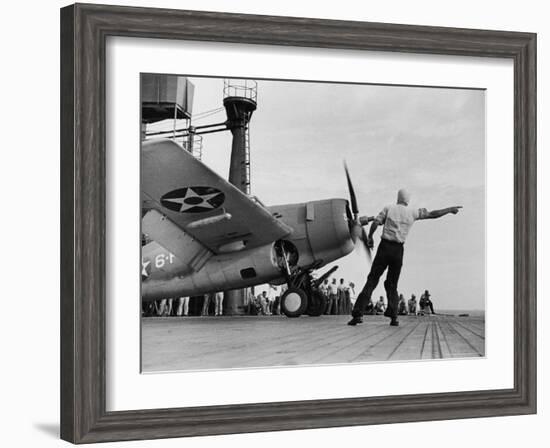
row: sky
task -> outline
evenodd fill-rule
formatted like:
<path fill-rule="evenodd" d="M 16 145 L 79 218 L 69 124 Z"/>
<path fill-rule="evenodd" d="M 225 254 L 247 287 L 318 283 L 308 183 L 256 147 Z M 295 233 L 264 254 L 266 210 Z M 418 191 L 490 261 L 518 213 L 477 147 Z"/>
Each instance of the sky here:
<path fill-rule="evenodd" d="M 250 124 L 251 166 L 251 192 L 267 205 L 273 205 L 331 198 L 349 198 L 342 161 L 348 164 L 362 215 L 375 215 L 386 205 L 395 202 L 398 188 L 406 188 L 412 195 L 410 206 L 437 209 L 455 205 L 465 207 L 458 215 L 448 215 L 439 219 L 416 222 L 407 238 L 399 291 L 408 299 L 412 293 L 418 297 L 426 289 L 430 290 L 436 310 L 484 310 L 485 302 L 485 92 L 481 90 L 424 87 L 258 80 L 257 107 Z M 232 134 L 224 133 L 203 135 L 203 162 L 224 177 L 228 176 Z M 193 115 L 223 106 L 223 79 L 190 77 L 195 87 Z M 366 281 L 370 266 L 363 252 L 357 248 L 352 254 L 335 262 L 340 267 L 334 276 L 356 283 L 359 291 Z M 224 110 L 192 122 L 196 125 L 225 121 Z M 372 298 L 384 295 L 383 277 Z M 375 235 L 375 250 L 381 231 Z M 167 127 L 161 122 L 156 128 Z"/>

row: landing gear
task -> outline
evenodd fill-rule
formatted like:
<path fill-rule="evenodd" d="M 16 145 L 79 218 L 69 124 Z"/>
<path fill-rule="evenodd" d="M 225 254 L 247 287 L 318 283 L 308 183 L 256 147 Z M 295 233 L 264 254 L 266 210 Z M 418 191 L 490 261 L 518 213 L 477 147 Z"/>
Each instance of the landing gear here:
<path fill-rule="evenodd" d="M 276 258 L 283 274 L 285 275 L 288 288 L 281 296 L 281 311 L 288 317 L 298 317 L 304 313 L 310 316 L 319 316 L 324 313 L 326 306 L 326 297 L 317 289 L 323 280 L 336 270 L 336 266 L 317 280 L 313 279 L 311 273 L 323 264 L 319 261 L 304 267 L 298 267 L 298 262 L 299 254 L 297 249 L 290 241 L 280 240 L 274 246 Z"/>
<path fill-rule="evenodd" d="M 308 305 L 308 298 L 306 294 L 301 288 L 291 287 L 285 291 L 281 297 L 281 311 L 288 317 L 298 317 L 304 313 Z"/>
<path fill-rule="evenodd" d="M 327 302 L 325 296 L 313 285 L 312 279 L 308 272 L 304 277 L 303 281 L 299 287 L 295 286 L 291 286 L 285 291 L 281 297 L 281 311 L 288 317 L 298 317 L 303 314 L 315 317 L 322 315 L 326 308 Z"/>
<path fill-rule="evenodd" d="M 315 268 L 311 268 L 297 270 L 293 275 L 289 277 L 288 283 L 289 287 L 282 296 L 281 301 L 281 309 L 284 314 L 289 317 L 297 317 L 303 314 L 315 317 L 322 315 L 326 308 L 327 302 L 325 297 L 318 288 L 320 282 L 312 278 L 311 271 Z"/>

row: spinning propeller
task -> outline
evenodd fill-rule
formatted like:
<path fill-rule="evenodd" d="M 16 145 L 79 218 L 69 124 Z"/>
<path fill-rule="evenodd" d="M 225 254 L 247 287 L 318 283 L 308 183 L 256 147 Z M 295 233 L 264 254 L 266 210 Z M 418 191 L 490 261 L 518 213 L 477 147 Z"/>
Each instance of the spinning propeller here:
<path fill-rule="evenodd" d="M 363 243 L 369 262 L 373 261 L 372 260 L 371 248 L 368 245 L 367 240 L 368 238 L 364 226 L 374 219 L 373 217 L 359 216 L 359 211 L 356 196 L 346 163 L 344 161 L 344 165 L 347 181 L 350 199 L 351 210 L 351 214 L 349 214 L 350 210 L 348 210 L 348 218 L 350 229 L 350 233 L 354 242 L 358 239 Z"/>

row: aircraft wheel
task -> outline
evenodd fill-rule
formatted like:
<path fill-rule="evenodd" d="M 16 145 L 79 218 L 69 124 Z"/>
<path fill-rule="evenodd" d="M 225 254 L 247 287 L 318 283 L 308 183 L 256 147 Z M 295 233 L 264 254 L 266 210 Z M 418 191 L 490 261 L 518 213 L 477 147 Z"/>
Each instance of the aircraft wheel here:
<path fill-rule="evenodd" d="M 319 290 L 314 290 L 310 297 L 308 310 L 307 311 L 308 315 L 316 317 L 321 315 L 324 313 L 327 303 L 326 298 Z"/>
<path fill-rule="evenodd" d="M 307 294 L 300 288 L 288 288 L 283 294 L 281 298 L 281 311 L 288 317 L 298 317 L 305 312 L 308 304 Z"/>

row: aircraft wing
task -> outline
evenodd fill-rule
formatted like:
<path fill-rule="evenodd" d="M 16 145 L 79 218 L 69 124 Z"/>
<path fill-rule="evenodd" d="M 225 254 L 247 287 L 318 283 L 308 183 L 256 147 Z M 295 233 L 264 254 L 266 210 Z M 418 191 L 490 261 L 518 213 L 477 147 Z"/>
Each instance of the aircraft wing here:
<path fill-rule="evenodd" d="M 275 218 L 263 207 L 255 202 L 176 143 L 170 140 L 151 140 L 143 143 L 141 153 L 141 172 L 142 208 L 146 210 L 155 209 L 215 254 L 253 248 L 264 245 L 286 236 L 292 232 L 292 228 Z"/>

